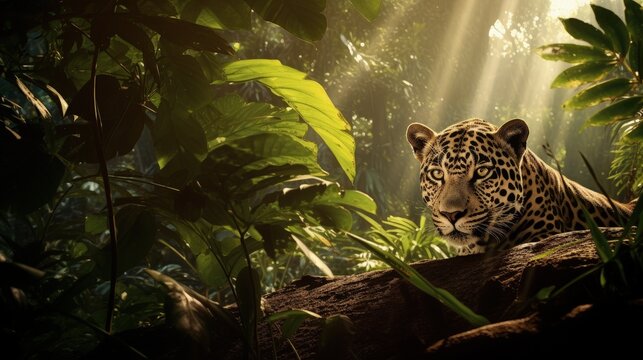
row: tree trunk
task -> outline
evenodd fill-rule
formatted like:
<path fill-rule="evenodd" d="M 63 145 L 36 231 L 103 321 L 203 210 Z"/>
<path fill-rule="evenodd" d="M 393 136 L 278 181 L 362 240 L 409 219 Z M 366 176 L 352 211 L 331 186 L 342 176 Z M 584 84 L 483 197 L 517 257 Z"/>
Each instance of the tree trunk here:
<path fill-rule="evenodd" d="M 553 286 L 559 289 L 600 263 L 588 231 L 577 231 L 553 236 L 540 242 L 523 244 L 498 254 L 481 254 L 416 263 L 412 265 L 434 285 L 447 290 L 476 312 L 488 318 L 492 324 L 475 329 L 451 310 L 402 279 L 393 270 L 377 271 L 331 279 L 307 276 L 278 291 L 264 296 L 265 315 L 289 309 L 305 309 L 327 317 L 340 314 L 348 317 L 352 322 L 353 336 L 346 335 L 342 340 L 351 344 L 349 352 L 336 347 L 333 356 L 320 356 L 321 320 L 306 320 L 292 338 L 292 346 L 279 341 L 280 331 L 261 322 L 259 329 L 260 354 L 262 359 L 296 359 L 295 349 L 301 359 L 385 359 L 462 358 L 472 354 L 486 358 L 497 354 L 518 358 L 553 355 L 562 353 L 594 355 L 609 348 L 610 353 L 632 351 L 643 354 L 639 339 L 643 339 L 643 301 L 625 301 L 615 304 L 599 300 L 604 293 L 600 285 L 599 271 L 576 282 L 559 295 L 543 304 L 536 300 L 537 295 L 542 289 Z M 178 334 L 176 329 L 167 327 L 140 329 L 119 338 L 151 358 L 172 358 L 176 356 L 215 359 L 244 359 L 241 341 L 214 336 L 207 351 L 191 351 L 204 344 L 190 343 L 190 334 Z M 605 229 L 607 238 L 617 239 L 621 231 L 617 229 Z M 630 288 L 643 288 L 640 283 L 630 283 Z M 640 290 L 629 298 L 643 298 Z M 93 354 L 108 357 L 104 349 Z"/>
<path fill-rule="evenodd" d="M 559 318 L 577 305 L 594 301 L 601 291 L 597 273 L 573 285 L 544 307 L 536 307 L 535 295 L 542 289 L 549 286 L 561 287 L 600 262 L 588 231 L 581 231 L 557 235 L 537 243 L 527 243 L 496 255 L 482 254 L 416 263 L 412 265 L 433 284 L 447 290 L 476 312 L 487 317 L 493 323 L 530 316 Z M 283 289 L 265 296 L 266 314 L 289 309 L 307 309 L 325 317 L 338 314 L 346 315 L 353 321 L 355 334 L 352 343 L 352 354 L 359 359 L 422 358 L 430 345 L 443 338 L 471 329 L 469 324 L 446 307 L 402 279 L 392 269 L 330 279 L 306 276 Z M 317 358 L 321 332 L 317 323 L 311 320 L 304 323 L 291 341 L 302 359 Z M 261 330 L 262 355 L 266 358 L 273 358 L 272 342 L 267 328 Z M 431 353 L 458 353 L 458 347 L 452 343 L 431 348 Z M 278 359 L 295 358 L 291 346 L 282 345 L 277 348 Z M 617 238 L 618 230 L 607 230 L 608 238 Z M 471 341 L 454 342 L 467 345 L 471 351 Z M 226 358 L 235 358 L 239 353 L 231 352 Z"/>

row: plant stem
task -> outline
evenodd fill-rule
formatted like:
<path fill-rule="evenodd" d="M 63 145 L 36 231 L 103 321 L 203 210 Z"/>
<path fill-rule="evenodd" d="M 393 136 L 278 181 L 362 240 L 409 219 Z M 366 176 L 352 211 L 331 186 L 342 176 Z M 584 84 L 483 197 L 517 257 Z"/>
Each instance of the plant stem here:
<path fill-rule="evenodd" d="M 231 216 L 239 234 L 240 242 L 242 246 L 249 271 L 249 278 L 250 278 L 253 301 L 257 301 L 258 297 L 255 284 L 258 284 L 258 279 L 255 279 L 252 270 L 253 269 L 249 251 L 247 245 L 245 241 L 245 236 L 248 229 L 242 230 L 237 220 L 237 216 L 233 206 L 229 203 L 229 207 L 232 213 Z M 257 353 L 256 354 L 257 358 L 260 358 L 258 342 L 258 324 L 259 314 L 257 313 L 257 309 L 259 304 L 253 304 L 254 320 L 252 324 L 253 328 L 254 337 L 252 346 Z"/>
<path fill-rule="evenodd" d="M 97 61 L 100 50 L 95 43 L 95 47 L 92 61 L 91 72 L 92 96 L 93 115 L 93 131 L 97 157 L 99 161 L 99 169 L 102 179 L 104 188 L 110 237 L 109 245 L 110 249 L 110 263 L 111 267 L 110 272 L 110 283 L 105 324 L 105 331 L 111 334 L 113 316 L 115 304 L 115 295 L 117 272 L 118 257 L 117 250 L 117 238 L 113 203 L 110 183 L 107 165 L 103 149 L 102 138 L 102 122 L 101 124 L 96 94 L 96 81 Z"/>

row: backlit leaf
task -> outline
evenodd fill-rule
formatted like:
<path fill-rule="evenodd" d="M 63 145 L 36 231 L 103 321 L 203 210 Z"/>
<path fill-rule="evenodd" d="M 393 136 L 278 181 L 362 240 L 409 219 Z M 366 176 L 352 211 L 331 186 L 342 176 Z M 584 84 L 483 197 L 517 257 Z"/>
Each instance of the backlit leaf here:
<path fill-rule="evenodd" d="M 623 22 L 615 13 L 603 7 L 597 5 L 591 4 L 596 20 L 599 25 L 605 32 L 610 41 L 612 49 L 623 56 L 627 53 L 630 39 L 626 25 Z"/>
<path fill-rule="evenodd" d="M 138 26 L 120 16 L 114 16 L 112 23 L 117 35 L 130 44 L 140 50 L 143 56 L 146 72 L 152 76 L 156 83 L 160 85 L 160 75 L 155 55 L 154 45 L 146 33 Z"/>
<path fill-rule="evenodd" d="M 488 324 L 489 320 L 482 316 L 475 313 L 446 290 L 433 285 L 412 267 L 399 259 L 387 251 L 382 249 L 379 245 L 350 233 L 346 233 L 350 238 L 356 241 L 394 269 L 405 279 L 422 291 L 439 301 L 470 323 L 475 326 L 480 326 Z"/>
<path fill-rule="evenodd" d="M 588 62 L 570 67 L 559 74 L 554 80 L 551 85 L 552 88 L 574 88 L 586 83 L 599 80 L 606 76 L 609 72 L 615 68 L 615 63 L 611 62 Z"/>
<path fill-rule="evenodd" d="M 563 104 L 563 107 L 569 109 L 580 109 L 596 105 L 604 101 L 610 100 L 626 94 L 632 87 L 630 80 L 623 78 L 618 78 L 616 79 L 612 79 L 588 88 L 578 93 Z"/>
<path fill-rule="evenodd" d="M 588 42 L 592 46 L 602 49 L 607 49 L 612 50 L 610 39 L 601 31 L 592 25 L 575 18 L 561 19 L 560 20 L 568 33 L 576 39 Z"/>
<path fill-rule="evenodd" d="M 378 15 L 380 11 L 381 5 L 381 0 L 351 0 L 352 5 L 358 10 L 360 14 L 370 21 L 373 21 Z"/>
<path fill-rule="evenodd" d="M 323 140 L 333 154 L 348 177 L 352 181 L 355 175 L 355 141 L 350 132 L 350 125 L 331 101 L 321 85 L 314 81 L 306 79 L 306 74 L 282 64 L 277 60 L 253 59 L 255 60 L 241 60 L 226 64 L 223 68 L 226 80 L 234 82 L 243 82 L 253 80 L 258 81 L 267 86 L 274 93 L 279 96 L 301 116 Z"/>
<path fill-rule="evenodd" d="M 606 61 L 610 59 L 604 51 L 596 48 L 582 45 L 572 44 L 550 44 L 537 48 L 537 54 L 546 60 L 555 61 L 564 61 L 570 63 L 581 63 L 589 61 L 602 60 Z"/>
<path fill-rule="evenodd" d="M 24 82 L 18 77 L 14 76 L 15 83 L 19 89 L 29 102 L 31 104 L 32 104 L 39 114 L 42 119 L 50 119 L 51 115 L 49 111 L 39 98 L 38 99 Z"/>
<path fill-rule="evenodd" d="M 591 126 L 600 126 L 619 121 L 632 119 L 643 107 L 643 96 L 636 96 L 622 100 L 610 105 L 598 112 L 588 119 L 587 123 Z"/>
<path fill-rule="evenodd" d="M 326 5 L 326 0 L 308 0 L 304 1 L 296 0 L 244 0 L 255 12 L 265 20 L 276 24 L 303 40 L 310 41 L 320 40 L 323 36 L 326 30 L 326 18 L 323 13 Z"/>
<path fill-rule="evenodd" d="M 292 237 L 295 242 L 304 255 L 320 270 L 321 270 L 324 275 L 332 279 L 334 276 L 330 268 L 312 251 L 296 236 L 293 233 Z"/>
<path fill-rule="evenodd" d="M 639 122 L 634 128 L 626 134 L 626 138 L 632 140 L 639 141 L 643 141 L 643 122 Z"/>

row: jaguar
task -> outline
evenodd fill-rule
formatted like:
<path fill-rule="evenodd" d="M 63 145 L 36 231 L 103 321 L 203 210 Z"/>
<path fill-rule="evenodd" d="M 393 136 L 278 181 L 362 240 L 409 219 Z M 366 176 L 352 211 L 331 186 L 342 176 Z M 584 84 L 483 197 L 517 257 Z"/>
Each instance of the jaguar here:
<path fill-rule="evenodd" d="M 433 222 L 439 233 L 460 255 L 485 252 L 491 249 L 501 249 L 521 243 L 539 241 L 554 234 L 587 228 L 585 210 L 598 226 L 608 227 L 619 226 L 633 212 L 630 206 L 610 199 L 563 176 L 527 148 L 529 128 L 523 119 L 513 119 L 498 127 L 480 119 L 469 119 L 450 126 L 438 133 L 421 123 L 413 123 L 407 127 L 407 139 L 420 165 L 420 183 L 423 200 L 430 209 Z"/>

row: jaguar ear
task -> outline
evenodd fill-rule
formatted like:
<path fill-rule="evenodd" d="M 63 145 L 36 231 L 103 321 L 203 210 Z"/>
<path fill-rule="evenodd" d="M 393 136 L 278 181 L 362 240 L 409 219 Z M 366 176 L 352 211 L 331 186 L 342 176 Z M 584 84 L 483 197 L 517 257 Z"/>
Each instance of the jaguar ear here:
<path fill-rule="evenodd" d="M 418 123 L 413 123 L 408 126 L 406 134 L 407 136 L 407 140 L 413 149 L 416 158 L 421 162 L 423 161 L 426 155 L 427 145 L 436 135 L 434 131 L 422 124 Z"/>
<path fill-rule="evenodd" d="M 497 138 L 506 143 L 511 148 L 518 159 L 520 160 L 526 149 L 526 143 L 529 133 L 529 129 L 526 123 L 521 119 L 514 119 L 507 122 L 500 127 L 495 134 Z"/>

